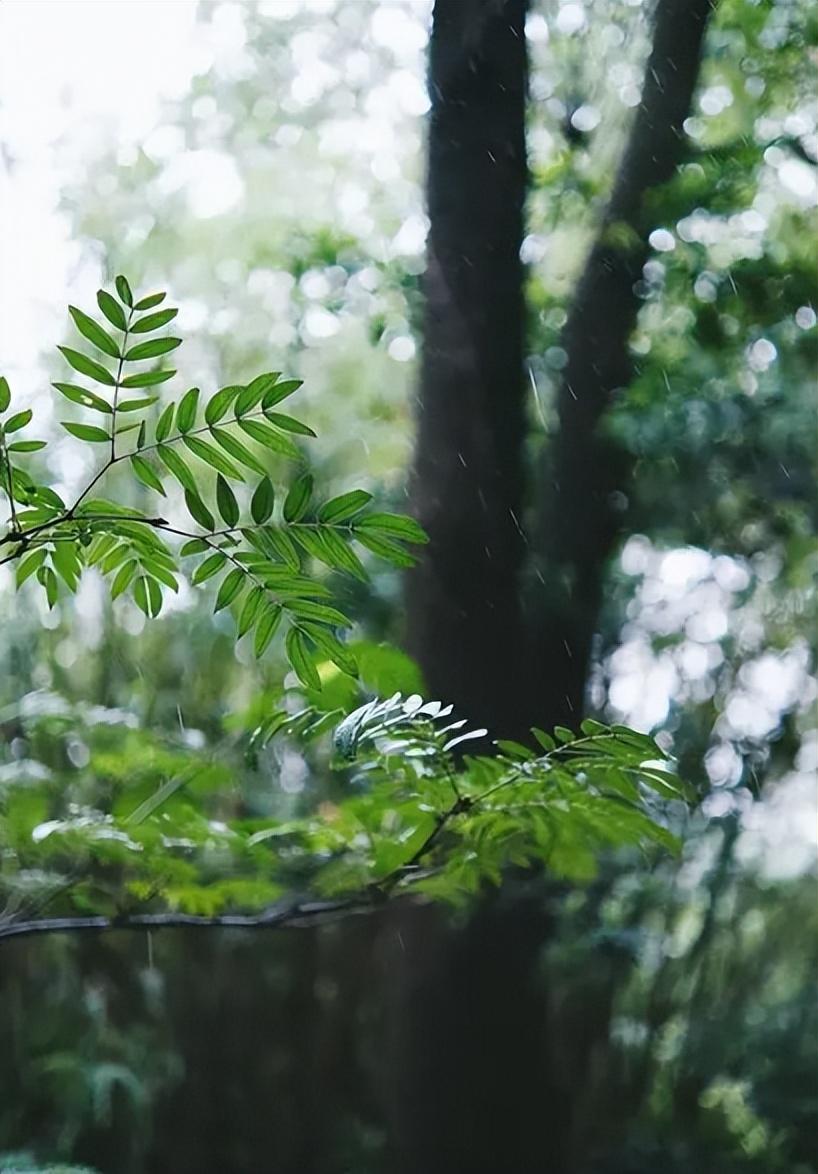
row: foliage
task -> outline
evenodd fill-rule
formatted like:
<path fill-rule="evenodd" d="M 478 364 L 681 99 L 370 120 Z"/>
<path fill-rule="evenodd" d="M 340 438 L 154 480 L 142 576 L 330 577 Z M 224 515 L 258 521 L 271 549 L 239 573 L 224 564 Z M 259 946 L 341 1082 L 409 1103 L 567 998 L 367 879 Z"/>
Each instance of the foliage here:
<path fill-rule="evenodd" d="M 123 916 L 158 906 L 208 916 L 228 908 L 261 909 L 295 884 L 328 895 L 369 892 L 380 897 L 405 886 L 452 899 L 476 891 L 485 880 L 499 882 L 503 867 L 541 860 L 557 873 L 591 875 L 596 852 L 607 845 L 658 844 L 671 849 L 676 841 L 645 800 L 645 789 L 675 800 L 679 782 L 662 769 L 663 752 L 645 735 L 588 721 L 577 739 L 570 730 L 534 731 L 542 753 L 500 741 L 497 756 L 468 757 L 460 770 L 452 751 L 488 731 L 463 730 L 464 720 L 449 721 L 452 707 L 397 693 L 387 701 L 370 701 L 340 723 L 334 740 L 341 765 L 352 768 L 350 796 L 305 818 L 258 826 L 253 819 L 221 818 L 231 775 L 223 754 L 202 755 L 142 733 L 137 765 L 131 761 L 131 730 L 111 740 L 107 716 L 34 706 L 34 720 L 64 726 L 76 737 L 91 726 L 104 727 L 80 780 L 56 788 L 48 770 L 31 759 L 11 766 L 5 793 L 5 884 L 18 922 L 58 896 L 71 909 Z M 150 619 L 160 614 L 164 590 L 178 591 L 181 559 L 193 561 L 192 585 L 220 577 L 214 611 L 230 607 L 236 617 L 236 638 L 252 635 L 256 657 L 265 651 L 284 620 L 285 652 L 302 688 L 321 695 L 320 660 L 354 676 L 357 662 L 336 633 L 351 625 L 312 566 L 315 562 L 362 580 L 367 573 L 351 542 L 399 566 L 412 563 L 404 544 L 425 541 L 422 529 L 406 516 L 369 511 L 370 494 L 356 489 L 318 504 L 313 500 L 313 478 L 303 471 L 290 482 L 275 521 L 277 493 L 262 457 L 299 461 L 294 437 L 312 436 L 311 428 L 277 409 L 301 384 L 272 372 L 219 390 L 200 407 L 197 387 L 161 408 L 151 423 L 143 414 L 157 404 L 157 394 L 127 399 L 130 389 L 156 388 L 176 372 L 129 367 L 169 354 L 182 340 L 157 334 L 176 314 L 159 293 L 135 299 L 126 278 L 118 277 L 115 296 L 101 289 L 97 298 L 106 326 L 71 307 L 79 334 L 115 363 L 115 371 L 81 351 L 60 347 L 70 366 L 103 391 L 57 381 L 54 388 L 70 401 L 102 417 L 104 426 L 66 419 L 63 428 L 84 444 L 103 445 L 107 456 L 70 506 L 16 462 L 45 443 L 17 438 L 32 413 L 14 411 L 6 382 L 0 383 L 0 474 L 11 512 L 4 561 L 16 563 L 18 587 L 34 576 L 53 608 L 61 586 L 73 594 L 86 567 L 109 579 L 113 599 L 129 590 L 137 607 Z M 175 480 L 196 530 L 92 494 L 103 478 L 122 464 L 143 487 L 164 497 Z M 252 739 L 257 751 L 277 732 L 316 737 L 337 720 L 337 712 L 312 705 L 294 715 L 285 709 L 264 716 Z M 244 486 L 248 470 L 257 476 L 251 495 L 240 504 L 232 485 Z M 26 713 L 17 708 L 6 719 L 26 722 Z M 207 480 L 215 470 L 215 511 Z M 165 539 L 185 540 L 178 551 Z"/>
<path fill-rule="evenodd" d="M 83 444 L 104 446 L 106 458 L 70 506 L 49 486 L 37 483 L 17 461 L 21 456 L 46 448 L 46 441 L 16 437 L 32 419 L 32 410 L 14 411 L 7 382 L 0 378 L 0 481 L 9 505 L 9 527 L 0 544 L 10 549 L 0 563 L 17 562 L 17 587 L 34 575 L 53 608 L 62 586 L 75 593 L 84 567 L 95 567 L 109 580 L 112 599 L 129 590 L 137 606 L 150 618 L 160 614 L 164 590 L 178 591 L 179 559 L 197 559 L 189 578 L 194 585 L 220 577 L 214 611 L 230 607 L 236 617 L 238 637 L 252 636 L 255 655 L 262 656 L 284 620 L 286 654 L 305 686 L 320 687 L 313 654 L 320 651 L 345 672 L 355 673 L 355 663 L 335 633 L 352 625 L 344 614 L 324 602 L 329 593 L 317 577 L 304 575 L 305 561 L 314 560 L 365 581 L 367 573 L 351 542 L 396 565 L 405 567 L 414 561 L 403 545 L 426 541 L 422 529 L 407 516 L 365 511 L 372 495 L 357 489 L 320 503 L 313 499 L 313 476 L 302 471 L 289 484 L 274 522 L 277 494 L 263 457 L 304 463 L 294 438 L 315 436 L 307 425 L 278 409 L 302 384 L 271 371 L 245 384 L 222 387 L 199 408 L 200 389 L 191 387 L 178 402 L 169 402 L 150 424 L 142 414 L 159 402 L 156 393 L 126 398 L 131 389 L 154 389 L 177 374 L 172 369 L 139 369 L 144 363 L 174 351 L 183 340 L 156 334 L 178 314 L 176 308 L 154 309 L 166 299 L 162 292 L 135 300 L 126 278 L 116 278 L 117 298 L 100 289 L 97 302 L 104 317 L 122 336 L 119 341 L 101 324 L 73 306 L 69 310 L 80 335 L 116 364 L 114 372 L 94 357 L 65 346 L 59 348 L 72 369 L 101 388 L 103 395 L 75 383 L 55 382 L 54 387 L 64 398 L 103 418 L 103 425 L 65 420 L 61 426 Z M 192 531 L 91 493 L 108 473 L 123 463 L 141 485 L 166 498 L 168 475 L 180 486 L 188 514 L 198 528 Z M 232 485 L 246 485 L 248 471 L 256 476 L 251 496 L 240 504 Z M 215 472 L 215 510 L 211 509 L 202 465 Z M 165 536 L 186 539 L 178 553 L 165 542 Z M 123 451 L 123 436 L 132 444 Z"/>
<path fill-rule="evenodd" d="M 667 802 L 681 799 L 682 783 L 664 768 L 663 754 L 648 736 L 586 720 L 580 737 L 558 728 L 553 738 L 539 730 L 540 753 L 502 741 L 495 752 L 455 761 L 454 750 L 487 731 L 464 730 L 463 720 L 449 721 L 452 708 L 414 696 L 369 702 L 341 722 L 335 733 L 336 765 L 343 777 L 339 794 L 301 817 L 274 819 L 252 815 L 253 772 L 246 767 L 243 788 L 241 756 L 223 743 L 212 750 L 194 749 L 136 727 L 132 714 L 67 704 L 59 698 L 34 694 L 3 714 L 5 728 L 18 731 L 12 745 L 27 748 L 27 755 L 4 765 L 1 780 L 4 862 L 1 879 L 8 907 L 0 935 L 12 935 L 44 912 L 105 915 L 122 923 L 161 910 L 211 917 L 232 910 L 278 909 L 282 919 L 303 906 L 302 893 L 369 903 L 409 890 L 459 902 L 511 866 L 541 862 L 554 874 L 586 878 L 594 874 L 597 855 L 605 849 L 639 844 L 674 851 L 677 837 L 667 828 Z M 338 719 L 311 706 L 276 722 L 277 733 L 316 738 Z"/>

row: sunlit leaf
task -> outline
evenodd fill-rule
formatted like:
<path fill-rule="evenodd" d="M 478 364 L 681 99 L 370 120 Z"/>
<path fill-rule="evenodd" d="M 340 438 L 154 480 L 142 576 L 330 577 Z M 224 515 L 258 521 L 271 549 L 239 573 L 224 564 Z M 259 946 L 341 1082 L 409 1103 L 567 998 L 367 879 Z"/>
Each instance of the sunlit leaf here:
<path fill-rule="evenodd" d="M 103 289 L 97 292 L 97 302 L 101 311 L 110 323 L 118 329 L 124 332 L 127 328 L 127 322 L 126 317 L 120 305 L 112 295 Z"/>
<path fill-rule="evenodd" d="M 60 346 L 58 348 L 73 369 L 104 385 L 115 386 L 115 380 L 113 375 L 99 363 L 87 356 L 68 347 Z"/>
<path fill-rule="evenodd" d="M 105 354 L 116 359 L 120 357 L 119 347 L 112 337 L 97 323 L 77 307 L 69 306 L 69 312 L 78 330 L 84 337 Z"/>
<path fill-rule="evenodd" d="M 133 296 L 127 279 L 121 275 L 115 277 L 115 286 L 120 300 L 129 308 L 133 306 Z"/>
<path fill-rule="evenodd" d="M 79 405 L 108 415 L 112 414 L 112 408 L 107 402 L 94 393 L 84 388 L 75 385 L 55 382 L 51 385 L 70 401 Z"/>
<path fill-rule="evenodd" d="M 129 388 L 154 386 L 162 383 L 172 378 L 177 372 L 169 369 L 144 372 L 129 375 L 123 378 L 121 382 L 122 387 Z"/>
<path fill-rule="evenodd" d="M 235 568 L 226 575 L 219 588 L 213 612 L 217 612 L 232 603 L 242 591 L 247 583 L 244 573 L 240 568 Z"/>
<path fill-rule="evenodd" d="M 166 298 L 166 292 L 157 292 L 146 296 L 141 299 L 135 304 L 134 309 L 141 312 L 150 309 L 159 304 Z"/>
<path fill-rule="evenodd" d="M 218 390 L 208 402 L 205 408 L 205 419 L 208 425 L 213 425 L 223 418 L 236 396 L 242 391 L 242 387 L 238 385 L 232 385 Z"/>
<path fill-rule="evenodd" d="M 140 333 L 145 333 L 162 328 L 178 314 L 178 309 L 174 308 L 169 308 L 146 316 L 133 322 L 130 326 L 130 332 L 135 334 Z"/>
<path fill-rule="evenodd" d="M 79 439 L 94 443 L 101 443 L 110 442 L 110 436 L 104 429 L 94 426 L 68 421 L 61 421 L 61 426 L 72 435 Z"/>
<path fill-rule="evenodd" d="M 191 471 L 184 461 L 174 449 L 164 444 L 159 444 L 156 450 L 160 459 L 182 486 L 186 490 L 193 494 L 197 493 L 196 481 Z"/>
<path fill-rule="evenodd" d="M 140 361 L 160 356 L 170 352 L 182 344 L 181 338 L 168 337 L 143 342 L 129 349 L 124 356 L 127 361 Z"/>
<path fill-rule="evenodd" d="M 194 571 L 191 577 L 191 581 L 194 585 L 198 585 L 217 573 L 223 567 L 227 560 L 226 555 L 220 552 L 215 552 L 202 562 Z"/>
<path fill-rule="evenodd" d="M 240 463 L 258 473 L 265 474 L 265 467 L 253 454 L 250 450 L 231 433 L 220 427 L 211 426 L 210 433 L 214 440 L 231 456 Z"/>
<path fill-rule="evenodd" d="M 224 475 L 238 481 L 243 481 L 244 477 L 238 468 L 213 445 L 194 436 L 184 436 L 183 441 L 186 447 L 196 456 Z"/>
<path fill-rule="evenodd" d="M 153 467 L 144 457 L 134 454 L 130 459 L 133 470 L 138 479 L 146 486 L 158 492 L 164 496 L 165 492 L 161 480 Z"/>
<path fill-rule="evenodd" d="M 318 512 L 318 519 L 323 522 L 330 523 L 337 523 L 348 520 L 360 512 L 372 499 L 372 495 L 362 490 L 353 490 L 330 500 L 323 505 Z"/>

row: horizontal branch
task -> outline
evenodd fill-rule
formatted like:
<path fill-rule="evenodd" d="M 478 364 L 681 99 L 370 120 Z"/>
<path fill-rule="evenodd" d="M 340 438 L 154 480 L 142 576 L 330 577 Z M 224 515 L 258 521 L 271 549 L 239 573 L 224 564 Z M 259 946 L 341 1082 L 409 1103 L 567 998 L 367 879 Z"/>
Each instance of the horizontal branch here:
<path fill-rule="evenodd" d="M 171 912 L 57 917 L 15 921 L 0 921 L 0 940 L 46 934 L 102 933 L 116 931 L 152 931 L 166 929 L 231 929 L 254 930 L 297 928 L 322 922 L 336 915 L 346 915 L 374 908 L 374 900 L 359 896 L 354 899 L 324 901 L 279 903 L 258 914 L 253 915 L 231 914 L 205 916 Z"/>

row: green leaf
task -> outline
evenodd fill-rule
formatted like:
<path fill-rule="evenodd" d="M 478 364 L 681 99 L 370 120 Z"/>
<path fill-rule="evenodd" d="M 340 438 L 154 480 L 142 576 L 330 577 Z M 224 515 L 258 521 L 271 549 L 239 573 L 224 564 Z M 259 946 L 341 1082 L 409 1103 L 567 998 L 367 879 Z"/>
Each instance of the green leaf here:
<path fill-rule="evenodd" d="M 120 358 L 119 348 L 113 338 L 98 324 L 91 318 L 76 307 L 68 306 L 69 312 L 80 334 L 105 354 L 116 359 Z"/>
<path fill-rule="evenodd" d="M 132 323 L 130 327 L 130 332 L 135 334 L 142 333 L 147 333 L 161 328 L 178 315 L 178 309 L 174 308 L 168 308 L 156 313 L 148 315 Z"/>
<path fill-rule="evenodd" d="M 353 490 L 330 500 L 321 507 L 318 513 L 318 519 L 322 522 L 335 524 L 349 519 L 362 510 L 372 499 L 372 494 L 362 490 Z"/>
<path fill-rule="evenodd" d="M 532 727 L 532 733 L 541 747 L 547 752 L 554 750 L 556 746 L 555 740 L 551 736 L 541 729 L 537 727 Z"/>
<path fill-rule="evenodd" d="M 282 615 L 282 608 L 276 605 L 268 607 L 263 613 L 257 624 L 254 640 L 254 653 L 257 658 L 261 657 L 269 645 L 280 623 Z"/>
<path fill-rule="evenodd" d="M 198 404 L 199 392 L 199 388 L 193 387 L 187 391 L 180 401 L 177 412 L 177 427 L 181 433 L 187 433 L 193 426 L 195 422 Z"/>
<path fill-rule="evenodd" d="M 239 507 L 235 496 L 230 486 L 220 473 L 218 474 L 216 484 L 216 499 L 219 512 L 228 527 L 233 527 L 237 524 L 239 517 Z"/>
<path fill-rule="evenodd" d="M 58 599 L 59 589 L 57 577 L 51 567 L 47 566 L 41 566 L 37 571 L 37 578 L 46 591 L 46 596 L 49 609 L 53 609 Z"/>
<path fill-rule="evenodd" d="M 181 338 L 168 337 L 143 342 L 129 349 L 124 356 L 126 361 L 139 361 L 156 357 L 166 354 L 180 346 L 182 342 Z"/>
<path fill-rule="evenodd" d="M 295 460 L 301 460 L 301 455 L 298 449 L 289 438 L 257 420 L 247 419 L 239 419 L 239 425 L 243 431 L 254 440 L 275 452 Z"/>
<path fill-rule="evenodd" d="M 320 650 L 345 673 L 353 677 L 357 676 L 358 668 L 354 655 L 331 633 L 317 625 L 304 621 L 303 629 Z"/>
<path fill-rule="evenodd" d="M 86 565 L 91 566 L 97 565 L 117 544 L 117 537 L 109 533 L 103 533 L 96 536 L 86 552 Z"/>
<path fill-rule="evenodd" d="M 265 393 L 262 403 L 262 406 L 265 410 L 279 403 L 292 394 L 303 385 L 303 381 L 295 379 L 281 381 L 277 383 Z"/>
<path fill-rule="evenodd" d="M 258 524 L 262 524 L 267 521 L 274 511 L 275 493 L 270 479 L 265 476 L 258 484 L 253 494 L 250 507 L 253 520 Z"/>
<path fill-rule="evenodd" d="M 139 566 L 137 560 L 132 559 L 122 565 L 113 580 L 111 586 L 110 593 L 113 601 L 127 590 L 138 572 Z"/>
<path fill-rule="evenodd" d="M 354 538 L 373 553 L 390 563 L 398 567 L 410 567 L 416 564 L 416 558 L 393 540 L 374 533 L 359 532 L 356 526 Z"/>
<path fill-rule="evenodd" d="M 176 370 L 156 370 L 129 375 L 122 379 L 121 386 L 129 388 L 155 386 L 170 379 L 176 374 Z"/>
<path fill-rule="evenodd" d="M 264 474 L 266 471 L 263 464 L 251 453 L 249 449 L 234 436 L 222 428 L 211 426 L 210 431 L 211 435 L 223 449 L 241 463 L 258 473 Z"/>
<path fill-rule="evenodd" d="M 575 741 L 575 735 L 570 729 L 560 726 L 554 726 L 554 735 L 558 742 L 566 745 Z"/>
<path fill-rule="evenodd" d="M 270 385 L 269 381 L 270 376 L 263 375 L 256 378 L 239 392 L 235 405 L 235 416 L 241 416 L 255 407 L 261 402 Z"/>
<path fill-rule="evenodd" d="M 313 480 L 311 474 L 305 473 L 298 477 L 291 487 L 285 499 L 283 506 L 283 516 L 286 522 L 296 522 L 304 516 L 308 508 L 312 494 Z"/>
<path fill-rule="evenodd" d="M 32 418 L 33 413 L 31 409 L 26 409 L 10 417 L 4 426 L 4 430 L 6 434 L 12 433 L 19 430 L 28 424 Z"/>
<path fill-rule="evenodd" d="M 315 438 L 316 434 L 311 428 L 291 416 L 270 411 L 266 411 L 265 414 L 266 419 L 274 426 L 284 431 Z"/>
<path fill-rule="evenodd" d="M 31 452 L 40 450 L 46 447 L 46 442 L 38 440 L 30 440 L 26 441 L 20 441 L 9 444 L 7 447 L 7 452 Z"/>
<path fill-rule="evenodd" d="M 10 401 L 10 389 L 6 377 L 0 377 L 0 412 L 4 411 L 9 407 Z"/>
<path fill-rule="evenodd" d="M 89 357 L 68 347 L 60 346 L 58 348 L 73 369 L 106 386 L 115 386 L 115 378 L 102 365 Z"/>
<path fill-rule="evenodd" d="M 587 736 L 592 736 L 602 734 L 607 734 L 610 732 L 609 727 L 591 718 L 585 718 L 580 725 L 581 732 Z"/>
<path fill-rule="evenodd" d="M 285 644 L 286 655 L 299 680 L 308 688 L 320 691 L 321 687 L 320 677 L 308 652 L 303 634 L 297 627 L 291 627 L 287 633 Z"/>
<path fill-rule="evenodd" d="M 166 292 L 158 292 L 151 295 L 147 295 L 141 299 L 135 304 L 134 309 L 141 312 L 150 309 L 159 304 L 166 298 Z"/>
<path fill-rule="evenodd" d="M 146 440 L 147 428 L 145 419 L 140 424 L 137 440 L 137 448 L 140 449 L 144 447 Z"/>
<path fill-rule="evenodd" d="M 142 576 L 134 583 L 133 594 L 135 601 L 141 610 L 150 618 L 154 618 L 160 613 L 162 602 L 161 590 L 155 580 L 147 576 Z"/>
<path fill-rule="evenodd" d="M 356 530 L 365 531 L 416 544 L 423 544 L 429 541 L 425 532 L 415 520 L 405 515 L 386 513 L 373 513 L 360 520 L 356 525 Z"/>
<path fill-rule="evenodd" d="M 243 389 L 238 385 L 232 385 L 221 389 L 214 394 L 208 402 L 205 408 L 205 419 L 208 425 L 213 425 L 223 418 L 234 399 Z"/>
<path fill-rule="evenodd" d="M 300 560 L 296 549 L 289 535 L 280 529 L 273 527 L 265 527 L 257 536 L 269 550 L 272 554 L 281 559 L 288 568 L 294 571 L 300 570 Z M 250 534 L 246 534 L 248 541 L 252 541 Z"/>
<path fill-rule="evenodd" d="M 318 533 L 324 553 L 318 556 L 331 567 L 348 573 L 362 581 L 368 581 L 368 575 L 365 568 L 358 557 L 340 535 L 334 531 L 323 527 Z"/>
<path fill-rule="evenodd" d="M 246 584 L 246 578 L 244 572 L 239 568 L 235 568 L 226 575 L 219 588 L 213 612 L 217 612 L 230 604 L 241 592 Z"/>
<path fill-rule="evenodd" d="M 84 388 L 75 385 L 55 382 L 51 385 L 70 401 L 84 407 L 98 411 L 103 414 L 112 414 L 112 408 L 104 399 Z"/>
<path fill-rule="evenodd" d="M 185 557 L 195 554 L 203 553 L 209 549 L 208 543 L 201 539 L 192 539 L 183 544 L 180 550 L 180 556 Z"/>
<path fill-rule="evenodd" d="M 144 457 L 134 454 L 130 459 L 133 470 L 138 479 L 146 486 L 165 496 L 165 491 L 163 487 L 162 482 L 154 468 Z"/>
<path fill-rule="evenodd" d="M 197 457 L 226 476 L 242 482 L 244 478 L 240 470 L 215 447 L 197 437 L 184 436 L 183 441 L 186 447 Z"/>
<path fill-rule="evenodd" d="M 192 585 L 198 585 L 217 573 L 223 566 L 227 560 L 226 555 L 217 551 L 204 560 L 193 572 L 191 579 Z"/>
<path fill-rule="evenodd" d="M 133 296 L 127 279 L 121 275 L 115 277 L 115 286 L 120 300 L 129 308 L 133 306 Z"/>
<path fill-rule="evenodd" d="M 175 409 L 175 405 L 172 403 L 167 405 L 161 414 L 157 422 L 155 430 L 155 440 L 160 443 L 166 439 L 170 433 L 172 428 Z"/>
<path fill-rule="evenodd" d="M 192 517 L 207 530 L 212 531 L 215 527 L 215 520 L 212 514 L 196 492 L 192 490 L 186 489 L 184 495 L 187 508 Z"/>
<path fill-rule="evenodd" d="M 26 555 L 19 563 L 16 570 L 16 585 L 18 589 L 31 575 L 35 573 L 45 560 L 47 552 L 43 547 Z"/>
<path fill-rule="evenodd" d="M 153 577 L 175 592 L 178 592 L 178 584 L 174 574 L 171 571 L 164 563 L 155 558 L 147 557 L 143 557 L 142 562 L 145 569 L 148 570 Z"/>
<path fill-rule="evenodd" d="M 280 375 L 280 372 L 268 372 L 255 377 L 247 386 L 254 396 L 260 394 L 262 398 L 267 395 L 275 384 Z"/>
<path fill-rule="evenodd" d="M 289 602 L 287 606 L 298 617 L 337 627 L 350 628 L 352 621 L 335 608 L 306 599 L 296 599 Z"/>
<path fill-rule="evenodd" d="M 191 471 L 180 456 L 170 447 L 160 443 L 157 447 L 158 456 L 173 475 L 186 490 L 193 494 L 197 493 L 196 481 Z"/>
<path fill-rule="evenodd" d="M 257 585 L 249 593 L 242 607 L 237 628 L 238 638 L 240 638 L 250 630 L 257 616 L 265 597 L 264 589 Z"/>
<path fill-rule="evenodd" d="M 142 410 L 156 403 L 159 397 L 148 397 L 132 400 L 119 402 L 117 409 L 120 412 L 128 412 Z"/>
<path fill-rule="evenodd" d="M 110 442 L 111 437 L 104 429 L 97 427 L 74 422 L 60 421 L 61 425 L 72 435 L 79 439 L 89 442 L 100 443 Z"/>
<path fill-rule="evenodd" d="M 100 309 L 109 322 L 118 329 L 124 332 L 127 328 L 127 322 L 126 317 L 119 304 L 110 293 L 104 290 L 99 290 L 96 295 L 98 304 Z"/>
<path fill-rule="evenodd" d="M 51 554 L 51 561 L 54 568 L 72 592 L 76 592 L 79 575 L 81 571 L 81 563 L 71 544 L 67 542 L 56 542 Z"/>

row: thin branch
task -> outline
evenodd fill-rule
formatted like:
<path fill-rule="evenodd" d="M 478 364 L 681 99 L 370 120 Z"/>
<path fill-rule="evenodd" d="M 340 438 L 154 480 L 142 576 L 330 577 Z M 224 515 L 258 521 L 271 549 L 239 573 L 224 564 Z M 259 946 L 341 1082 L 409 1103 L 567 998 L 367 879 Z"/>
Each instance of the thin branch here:
<path fill-rule="evenodd" d="M 152 931 L 160 929 L 250 929 L 257 930 L 296 927 L 320 922 L 333 916 L 361 911 L 372 907 L 372 899 L 360 894 L 354 898 L 330 901 L 298 902 L 280 903 L 256 915 L 229 914 L 209 916 L 201 916 L 174 912 L 54 917 L 33 920 L 0 922 L 0 940 L 46 934 L 125 931 Z"/>

